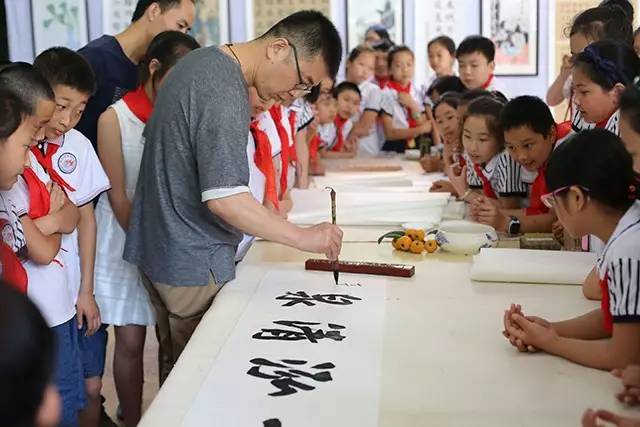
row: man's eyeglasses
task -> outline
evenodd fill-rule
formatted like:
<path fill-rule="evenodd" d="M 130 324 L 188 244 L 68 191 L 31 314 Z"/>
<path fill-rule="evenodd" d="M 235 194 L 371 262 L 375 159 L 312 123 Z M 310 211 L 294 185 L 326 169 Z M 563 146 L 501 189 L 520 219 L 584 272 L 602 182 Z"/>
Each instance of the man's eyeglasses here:
<path fill-rule="evenodd" d="M 540 198 L 544 205 L 550 208 L 555 208 L 555 196 L 565 191 L 569 190 L 573 186 L 569 185 L 571 186 L 566 186 L 559 188 L 552 192 L 544 194 Z M 588 188 L 578 185 L 577 187 L 581 188 L 584 191 L 588 193 L 590 191 Z"/>
<path fill-rule="evenodd" d="M 319 86 L 320 82 L 314 85 L 310 85 L 304 82 L 302 76 L 299 64 L 296 47 L 292 43 L 288 42 L 293 51 L 296 69 L 298 77 L 298 82 L 291 91 L 301 92 L 300 96 L 304 96 L 310 94 L 315 88 Z"/>

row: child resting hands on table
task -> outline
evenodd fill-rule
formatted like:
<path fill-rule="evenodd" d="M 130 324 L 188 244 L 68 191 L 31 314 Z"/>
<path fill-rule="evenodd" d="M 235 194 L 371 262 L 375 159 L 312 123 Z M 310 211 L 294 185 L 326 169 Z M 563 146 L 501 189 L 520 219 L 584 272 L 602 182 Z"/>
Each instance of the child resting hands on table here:
<path fill-rule="evenodd" d="M 550 322 L 538 317 L 526 316 L 519 305 L 512 305 L 504 314 L 504 336 L 519 350 L 525 352 L 544 351 L 586 366 L 601 369 L 614 369 L 640 363 L 640 252 L 640 203 L 636 201 L 636 188 L 631 156 L 626 150 L 620 138 L 607 130 L 595 129 L 579 133 L 555 149 L 550 157 L 545 182 L 550 192 L 541 197 L 546 205 L 554 209 L 560 221 L 570 235 L 577 237 L 594 234 L 607 244 L 597 263 L 597 270 L 603 292 L 602 307 L 567 321 Z"/>

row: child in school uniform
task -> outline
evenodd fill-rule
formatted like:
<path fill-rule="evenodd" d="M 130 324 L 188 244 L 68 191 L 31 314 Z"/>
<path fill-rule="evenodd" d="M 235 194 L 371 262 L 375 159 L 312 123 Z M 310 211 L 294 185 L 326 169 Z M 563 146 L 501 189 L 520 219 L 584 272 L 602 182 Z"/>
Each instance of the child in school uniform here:
<path fill-rule="evenodd" d="M 497 91 L 508 97 L 508 92 L 503 84 L 494 76 L 495 66 L 495 45 L 490 39 L 480 36 L 468 36 L 461 42 L 456 51 L 456 57 L 458 61 L 459 74 L 460 78 L 466 87 L 470 90 L 480 89 L 492 92 Z"/>
<path fill-rule="evenodd" d="M 373 44 L 372 47 L 375 52 L 375 66 L 373 82 L 383 89 L 387 86 L 391 78 L 389 69 L 388 60 L 389 51 L 394 47 L 393 43 L 387 40 L 382 40 Z"/>
<path fill-rule="evenodd" d="M 550 192 L 542 197 L 545 204 L 554 210 L 568 233 L 575 237 L 596 234 L 606 245 L 596 264 L 598 276 L 603 293 L 601 307 L 575 318 L 559 322 L 550 322 L 542 318 L 525 316 L 522 306 L 514 305 L 504 312 L 504 336 L 520 351 L 544 351 L 588 367 L 609 370 L 640 363 L 640 308 L 636 296 L 640 292 L 638 280 L 640 261 L 640 203 L 636 200 L 637 192 L 632 159 L 619 137 L 603 129 L 593 129 L 576 134 L 555 149 L 550 157 L 546 173 L 546 184 Z"/>
<path fill-rule="evenodd" d="M 521 96 L 512 100 L 503 107 L 500 120 L 504 134 L 506 151 L 521 166 L 521 178 L 529 186 L 529 200 L 527 209 L 506 210 L 499 209 L 486 198 L 477 198 L 472 205 L 471 215 L 474 220 L 493 226 L 496 230 L 514 235 L 522 233 L 551 232 L 556 215 L 545 206 L 539 198 L 547 192 L 545 178 L 546 165 L 554 147 L 562 143 L 570 133 L 570 126 L 566 123 L 557 126 L 547 105 L 539 98 L 532 96 Z"/>
<path fill-rule="evenodd" d="M 147 326 L 155 324 L 156 318 L 148 293 L 141 280 L 137 269 L 123 260 L 122 255 L 144 145 L 143 130 L 152 113 L 153 104 L 165 78 L 176 63 L 184 56 L 200 46 L 193 38 L 180 32 L 161 32 L 151 43 L 141 65 L 141 85 L 135 90 L 127 94 L 104 112 L 98 121 L 98 151 L 106 172 L 112 184 L 112 188 L 100 198 L 96 209 L 97 231 L 98 236 L 95 269 L 95 293 L 104 323 L 115 326 L 114 378 L 125 425 L 134 426 L 139 422 L 141 414 L 143 373 L 143 352 Z"/>
<path fill-rule="evenodd" d="M 23 294 L 27 293 L 27 274 L 22 264 L 19 254 L 23 255 L 26 250 L 26 243 L 23 230 L 12 201 L 3 192 L 10 191 L 27 165 L 28 167 L 28 148 L 35 143 L 32 126 L 35 118 L 30 109 L 17 95 L 4 88 L 0 87 L 0 116 L 4 118 L 0 124 L 0 267 L 0 278 Z"/>
<path fill-rule="evenodd" d="M 357 85 L 361 95 L 360 109 L 353 119 L 354 125 L 349 137 L 357 144 L 357 150 L 358 156 L 374 156 L 379 154 L 381 146 L 377 130 L 377 121 L 380 110 L 380 106 L 382 93 L 378 85 L 374 84 L 370 80 L 373 75 L 375 64 L 375 51 L 367 46 L 361 45 L 352 50 L 347 60 L 346 69 L 346 81 L 353 83 Z"/>
<path fill-rule="evenodd" d="M 56 348 L 55 382 L 62 400 L 61 426 L 79 426 L 78 416 L 86 401 L 74 300 L 68 281 L 69 277 L 61 248 L 62 235 L 73 233 L 79 220 L 79 211 L 68 199 L 58 184 L 52 182 L 45 169 L 41 167 L 33 153 L 28 151 L 30 167 L 25 167 L 21 176 L 9 191 L 1 193 L 4 204 L 10 206 L 13 219 L 18 216 L 24 237 L 26 251 L 18 250 L 18 255 L 25 257 L 22 264 L 27 276 L 27 296 L 36 304 L 55 336 Z M 48 82 L 30 64 L 18 63 L 4 68 L 0 73 L 0 87 L 6 87 L 25 103 L 33 117 L 28 119 L 31 138 L 38 141 L 44 138 L 44 128 L 52 117 L 56 108 L 55 97 Z M 12 225 L 13 230 L 18 230 L 18 225 Z"/>
<path fill-rule="evenodd" d="M 433 98 L 433 85 L 438 81 L 442 82 L 447 81 L 446 85 L 455 80 L 448 80 L 447 78 L 453 77 L 457 78 L 454 68 L 456 47 L 454 42 L 450 37 L 442 35 L 435 38 L 429 41 L 427 47 L 428 60 L 429 66 L 433 72 L 427 79 L 421 90 L 422 94 L 423 104 L 430 107 L 436 102 L 438 97 L 447 91 L 440 91 L 437 97 Z"/>
<path fill-rule="evenodd" d="M 633 160 L 633 168 L 636 175 L 636 184 L 640 170 L 640 88 L 635 84 L 626 89 L 621 98 L 620 105 L 620 129 L 622 141 Z M 636 406 L 640 403 L 640 364 L 634 364 L 621 369 L 616 369 L 611 373 L 620 379 L 623 387 L 615 396 L 622 404 Z M 597 426 L 596 420 L 607 420 L 612 421 L 619 425 L 623 422 L 630 426 L 640 425 L 640 420 L 636 420 L 620 417 L 606 410 L 589 410 L 585 412 L 583 419 L 583 426 Z"/>
<path fill-rule="evenodd" d="M 426 172 L 432 172 L 434 160 L 438 162 L 438 170 L 446 170 L 450 165 L 464 163 L 463 155 L 464 151 L 461 141 L 461 120 L 457 110 L 460 100 L 459 94 L 453 93 L 445 93 L 434 105 L 435 126 L 437 127 L 443 140 L 443 152 L 442 156 L 426 156 L 421 159 L 421 165 Z M 432 185 L 429 192 L 447 192 L 455 194 L 455 190 L 449 180 L 437 180 Z"/>
<path fill-rule="evenodd" d="M 353 83 L 344 81 L 335 87 L 332 94 L 335 101 L 335 116 L 331 122 L 320 125 L 318 130 L 321 142 L 320 149 L 320 156 L 324 158 L 351 158 L 355 156 L 358 148 L 356 144 L 349 144 L 348 137 L 349 133 L 353 127 L 353 119 L 359 112 L 361 101 L 361 94 L 358 86 Z"/>
<path fill-rule="evenodd" d="M 414 55 L 410 48 L 403 46 L 397 46 L 390 51 L 388 59 L 391 79 L 383 91 L 381 106 L 381 114 L 382 128 L 385 140 L 382 150 L 401 153 L 406 149 L 415 147 L 415 138 L 432 131 L 432 124 L 425 115 L 420 92 L 413 83 L 414 73 Z"/>
<path fill-rule="evenodd" d="M 504 150 L 504 134 L 500 124 L 500 115 L 504 104 L 493 97 L 480 97 L 471 102 L 462 120 L 462 142 L 465 152 L 465 165 L 453 164 L 448 167 L 447 174 L 456 192 L 463 201 L 470 203 L 482 196 L 491 199 L 503 209 L 514 209 L 519 207 L 521 199 L 526 195 L 527 188 L 521 177 L 521 168 Z"/>
<path fill-rule="evenodd" d="M 632 84 L 633 80 L 640 72 L 640 61 L 632 47 L 614 41 L 602 40 L 591 44 L 575 57 L 572 76 L 574 90 L 573 101 L 577 109 L 572 122 L 572 130 L 576 132 L 594 128 L 605 129 L 619 136 L 619 103 L 620 97 L 626 86 Z M 583 248 L 598 253 L 603 249 L 604 243 L 600 241 L 594 235 L 584 238 Z M 589 293 L 590 297 L 596 297 L 600 294 L 595 288 L 596 294 Z"/>
<path fill-rule="evenodd" d="M 87 404 L 81 414 L 81 424 L 94 426 L 100 418 L 100 394 L 107 338 L 106 327 L 101 327 L 100 314 L 94 296 L 94 272 L 96 237 L 96 227 L 93 202 L 102 193 L 110 188 L 109 181 L 89 140 L 73 127 L 79 122 L 88 101 L 95 89 L 95 83 L 91 67 L 81 55 L 66 48 L 56 47 L 42 52 L 34 62 L 34 67 L 47 79 L 55 94 L 56 111 L 45 127 L 45 138 L 39 142 L 38 146 L 31 149 L 33 155 L 52 180 L 62 188 L 71 202 L 79 208 L 80 218 L 77 229 L 73 233 L 63 236 L 62 245 L 71 294 L 76 305 L 76 315 L 79 331 L 79 345 L 82 358 L 87 394 Z"/>
<path fill-rule="evenodd" d="M 620 97 L 626 86 L 632 84 L 634 79 L 640 72 L 640 60 L 631 46 L 612 41 L 604 40 L 589 44 L 575 59 L 572 73 L 574 92 L 574 100 L 577 110 L 572 122 L 572 128 L 576 131 L 595 128 L 605 129 L 619 136 L 619 103 Z"/>
<path fill-rule="evenodd" d="M 324 141 L 329 141 L 335 138 L 333 124 L 337 111 L 337 102 L 331 93 L 321 93 L 314 104 L 314 120 L 310 127 L 307 137 L 309 146 L 310 168 L 311 175 L 324 175 L 325 171 L 324 165 L 320 156 L 320 149 Z"/>

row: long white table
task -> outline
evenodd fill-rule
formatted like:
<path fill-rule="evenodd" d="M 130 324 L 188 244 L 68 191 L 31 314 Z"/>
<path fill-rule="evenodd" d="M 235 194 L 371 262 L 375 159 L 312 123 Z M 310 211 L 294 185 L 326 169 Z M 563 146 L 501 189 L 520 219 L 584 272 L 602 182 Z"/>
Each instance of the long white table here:
<path fill-rule="evenodd" d="M 415 426 L 558 426 L 579 425 L 581 414 L 588 407 L 604 408 L 631 415 L 635 414 L 615 401 L 613 394 L 620 388 L 619 381 L 606 372 L 585 368 L 547 354 L 520 354 L 501 336 L 503 311 L 513 302 L 521 303 L 526 312 L 555 320 L 571 317 L 597 307 L 596 303 L 585 300 L 578 286 L 472 283 L 468 277 L 472 258 L 439 253 L 421 257 L 392 250 L 389 244 L 368 243 L 344 243 L 341 259 L 348 260 L 409 263 L 416 265 L 416 275 L 410 279 L 391 279 L 388 283 L 383 347 L 379 425 L 392 427 Z M 273 269 L 302 270 L 309 255 L 269 242 L 257 242 L 238 268 L 237 279 L 224 287 L 205 316 L 171 374 L 143 418 L 141 426 L 180 426 L 222 348 L 265 273 Z"/>

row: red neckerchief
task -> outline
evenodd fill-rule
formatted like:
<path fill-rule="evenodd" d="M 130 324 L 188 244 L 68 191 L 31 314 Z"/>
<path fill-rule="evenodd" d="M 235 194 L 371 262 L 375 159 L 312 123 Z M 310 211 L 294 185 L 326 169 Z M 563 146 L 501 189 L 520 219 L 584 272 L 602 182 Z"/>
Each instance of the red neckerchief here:
<path fill-rule="evenodd" d="M 546 172 L 546 163 L 538 170 L 538 174 L 532 184 L 530 192 L 530 200 L 529 207 L 525 211 L 525 215 L 537 215 L 549 213 L 549 209 L 541 200 L 541 196 L 548 193 L 545 176 Z"/>
<path fill-rule="evenodd" d="M 282 123 L 282 107 L 278 105 L 275 105 L 270 108 L 269 112 L 275 124 L 276 128 L 281 144 L 281 153 L 282 167 L 280 179 L 280 199 L 282 199 L 288 188 L 288 170 L 290 159 L 290 150 L 289 137 Z"/>
<path fill-rule="evenodd" d="M 475 171 L 478 176 L 482 182 L 482 186 L 483 194 L 487 197 L 493 199 L 498 199 L 498 198 L 492 187 L 488 178 L 484 174 L 481 166 L 474 163 L 472 163 Z"/>
<path fill-rule="evenodd" d="M 390 76 L 384 76 L 380 77 L 375 77 L 375 79 L 374 79 L 380 88 L 383 89 L 388 85 L 390 81 L 391 81 Z"/>
<path fill-rule="evenodd" d="M 399 93 L 404 93 L 411 94 L 411 82 L 406 86 L 401 86 L 397 81 L 390 80 L 387 85 L 389 87 L 395 90 Z M 415 119 L 414 119 L 409 109 L 405 107 L 406 117 L 410 128 L 414 128 L 418 125 Z"/>
<path fill-rule="evenodd" d="M 123 100 L 135 116 L 141 121 L 146 124 L 151 116 L 153 109 L 153 104 L 147 95 L 143 85 L 141 85 L 134 91 L 128 92 L 123 98 Z"/>
<path fill-rule="evenodd" d="M 22 175 L 27 185 L 29 196 L 29 204 L 28 215 L 31 219 L 35 219 L 48 215 L 50 208 L 50 194 L 45 185 L 38 177 L 31 167 L 25 167 L 24 171 Z"/>
<path fill-rule="evenodd" d="M 277 194 L 275 172 L 272 156 L 272 147 L 267 134 L 258 127 L 258 120 L 253 120 L 250 126 L 250 130 L 252 134 L 256 148 L 254 156 L 254 161 L 258 169 L 262 172 L 265 177 L 265 199 L 271 202 L 277 210 L 279 207 L 279 203 Z"/>
<path fill-rule="evenodd" d="M 316 134 L 311 140 L 309 144 L 310 159 L 313 160 L 317 160 L 318 158 L 319 149 L 321 142 L 320 136 L 316 132 Z"/>
<path fill-rule="evenodd" d="M 607 118 L 595 124 L 595 128 L 600 129 L 606 129 L 606 126 L 608 122 L 615 113 L 616 112 L 614 109 L 614 112 L 610 114 Z"/>
<path fill-rule="evenodd" d="M 336 137 L 337 141 L 335 145 L 332 147 L 331 151 L 340 152 L 344 146 L 345 138 L 343 132 L 344 126 L 349 119 L 344 119 L 337 113 L 334 120 L 334 124 L 336 128 Z"/>
<path fill-rule="evenodd" d="M 612 315 L 610 309 L 610 300 L 608 288 L 608 271 L 605 275 L 604 279 L 600 280 L 600 287 L 602 292 L 601 309 L 603 315 L 603 319 L 604 327 L 607 332 L 612 333 L 613 329 L 613 320 Z"/>
<path fill-rule="evenodd" d="M 28 277 L 25 269 L 17 255 L 9 245 L 3 241 L 0 240 L 0 263 L 2 266 L 2 279 L 23 294 L 27 294 Z M 12 226 L 6 219 L 0 219 L 0 231 L 6 226 Z"/>
<path fill-rule="evenodd" d="M 295 111 L 289 111 L 289 122 L 291 130 L 292 142 L 290 149 L 290 155 L 289 155 L 291 163 L 296 163 L 298 159 L 297 158 L 297 153 L 295 149 L 295 140 L 297 132 L 296 127 L 297 116 Z"/>
<path fill-rule="evenodd" d="M 53 142 L 44 141 L 46 142 L 46 152 L 44 155 L 38 147 L 31 147 L 31 153 L 34 155 L 38 162 L 45 170 L 53 182 L 57 183 L 65 192 L 68 191 L 74 192 L 76 190 L 65 181 L 61 175 L 54 169 L 52 159 L 55 154 L 59 149 L 61 145 Z"/>
<path fill-rule="evenodd" d="M 481 87 L 483 90 L 487 90 L 487 89 L 491 84 L 494 78 L 494 76 L 492 73 L 487 80 L 483 83 Z"/>

